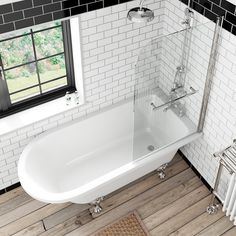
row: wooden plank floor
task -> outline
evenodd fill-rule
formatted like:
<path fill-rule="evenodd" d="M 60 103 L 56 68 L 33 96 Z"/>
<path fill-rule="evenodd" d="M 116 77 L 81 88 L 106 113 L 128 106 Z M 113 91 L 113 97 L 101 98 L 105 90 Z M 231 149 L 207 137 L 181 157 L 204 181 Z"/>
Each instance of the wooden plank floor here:
<path fill-rule="evenodd" d="M 131 211 L 136 210 L 145 224 L 151 235 L 157 236 L 168 235 L 182 235 L 187 236 L 196 235 L 215 236 L 219 235 L 230 236 L 236 235 L 236 229 L 226 216 L 220 211 L 214 215 L 207 215 L 206 208 L 210 200 L 210 192 L 204 185 L 181 157 L 177 154 L 174 159 L 170 164 L 166 171 L 167 176 L 164 180 L 160 180 L 154 172 L 120 189 L 106 197 L 102 204 L 103 212 L 99 215 L 93 215 L 89 205 L 81 205 L 68 203 L 62 204 L 48 204 L 37 201 L 33 199 L 24 192 L 22 188 L 18 188 L 0 196 L 0 235 L 29 236 L 39 235 L 44 236 L 58 236 L 62 235 L 75 236 L 83 236 L 92 234 L 102 227 L 125 215 Z"/>

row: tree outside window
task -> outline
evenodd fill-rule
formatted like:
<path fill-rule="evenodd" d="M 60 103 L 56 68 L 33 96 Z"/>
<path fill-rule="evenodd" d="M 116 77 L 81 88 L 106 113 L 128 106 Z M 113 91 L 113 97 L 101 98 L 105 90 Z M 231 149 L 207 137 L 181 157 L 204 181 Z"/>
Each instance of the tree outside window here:
<path fill-rule="evenodd" d="M 68 89 L 68 87 L 73 87 L 73 70 L 71 61 L 71 57 L 68 52 L 68 48 L 71 47 L 71 44 L 68 32 L 70 27 L 68 22 L 58 22 L 47 24 L 47 27 L 36 27 L 33 29 L 26 30 L 22 33 L 9 38 L 0 39 L 0 61 L 1 75 L 0 80 L 5 80 L 5 82 L 0 83 L 0 91 L 4 89 L 5 100 L 7 101 L 6 95 L 7 93 L 10 100 L 10 106 L 8 103 L 8 110 L 18 104 L 24 104 L 24 101 L 34 100 L 59 90 Z M 0 105 L 0 110 L 7 110 L 6 108 L 2 109 Z M 0 98 L 3 99 L 3 93 Z M 6 88 L 3 88 L 5 83 Z"/>

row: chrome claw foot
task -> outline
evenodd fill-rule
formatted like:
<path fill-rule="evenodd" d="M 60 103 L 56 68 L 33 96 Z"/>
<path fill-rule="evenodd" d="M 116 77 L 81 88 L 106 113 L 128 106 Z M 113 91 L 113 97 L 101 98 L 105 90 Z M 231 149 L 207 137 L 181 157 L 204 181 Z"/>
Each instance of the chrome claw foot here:
<path fill-rule="evenodd" d="M 165 170 L 167 168 L 168 164 L 166 164 L 168 163 L 164 164 L 157 169 L 157 172 L 160 179 L 164 179 L 166 177 Z"/>
<path fill-rule="evenodd" d="M 164 179 L 166 176 L 165 172 L 164 171 L 160 171 L 159 170 L 158 175 L 160 179 Z"/>
<path fill-rule="evenodd" d="M 211 204 L 213 205 L 209 205 L 206 210 L 206 211 L 209 215 L 216 214 L 219 208 L 219 204 Z"/>
<path fill-rule="evenodd" d="M 102 210 L 102 207 L 98 204 L 96 205 L 95 205 L 93 209 L 93 213 L 98 214 L 100 214 Z"/>
<path fill-rule="evenodd" d="M 93 206 L 92 210 L 92 213 L 96 214 L 100 214 L 102 210 L 102 208 L 100 204 L 101 204 L 101 203 L 104 199 L 104 197 L 99 197 L 101 198 L 98 198 L 91 203 L 89 203 Z"/>

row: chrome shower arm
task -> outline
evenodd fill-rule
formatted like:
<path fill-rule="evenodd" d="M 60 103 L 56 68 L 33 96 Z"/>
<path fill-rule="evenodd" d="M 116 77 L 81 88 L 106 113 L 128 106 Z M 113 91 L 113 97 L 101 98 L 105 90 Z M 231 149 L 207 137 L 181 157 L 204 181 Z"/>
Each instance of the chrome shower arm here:
<path fill-rule="evenodd" d="M 140 0 L 139 6 L 141 11 L 142 7 L 143 9 L 143 4 L 145 0 Z"/>

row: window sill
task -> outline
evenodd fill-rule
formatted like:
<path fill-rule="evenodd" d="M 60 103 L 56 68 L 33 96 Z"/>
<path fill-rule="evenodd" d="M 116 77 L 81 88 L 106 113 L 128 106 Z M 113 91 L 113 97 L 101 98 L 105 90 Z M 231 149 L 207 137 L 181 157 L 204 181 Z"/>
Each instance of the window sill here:
<path fill-rule="evenodd" d="M 72 101 L 70 105 L 66 105 L 65 97 L 62 97 L 40 105 L 34 107 L 14 114 L 0 119 L 0 136 L 7 134 L 16 130 L 43 120 L 49 118 L 53 116 L 70 110 L 79 106 L 83 105 L 83 102 L 77 105 Z"/>

